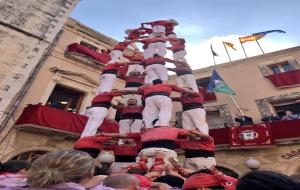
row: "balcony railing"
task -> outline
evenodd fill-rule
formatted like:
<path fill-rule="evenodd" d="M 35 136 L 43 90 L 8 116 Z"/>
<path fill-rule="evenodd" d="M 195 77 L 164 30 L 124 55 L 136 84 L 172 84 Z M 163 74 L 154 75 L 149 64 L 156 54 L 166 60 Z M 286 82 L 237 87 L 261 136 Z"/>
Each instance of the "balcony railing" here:
<path fill-rule="evenodd" d="M 300 69 L 296 69 L 298 70 L 293 70 L 281 73 L 274 74 L 266 76 L 265 77 L 269 79 L 274 85 L 275 86 L 281 88 L 286 87 L 290 87 L 296 85 L 300 85 Z"/>
<path fill-rule="evenodd" d="M 81 56 L 85 56 L 90 59 L 91 59 L 96 63 L 102 65 L 106 64 L 110 59 L 110 57 L 108 53 L 102 53 L 96 52 L 96 51 L 85 46 L 77 43 L 73 43 L 68 46 L 66 50 L 66 55 L 69 56 L 73 54 L 76 54 Z"/>
<path fill-rule="evenodd" d="M 214 139 L 217 146 L 224 146 L 232 148 L 245 148 L 264 147 L 272 145 L 275 143 L 287 142 L 291 142 L 296 140 L 300 140 L 300 119 L 296 120 L 287 120 L 253 125 L 223 128 L 210 130 L 210 134 Z M 31 105 L 27 106 L 15 124 L 15 127 L 20 129 L 33 128 L 41 129 L 45 131 L 54 131 L 66 134 L 74 134 L 78 136 L 83 130 L 88 118 L 85 116 L 41 105 L 40 103 L 36 105 Z M 109 122 L 106 119 L 99 129 L 105 132 L 118 132 L 118 124 Z"/>

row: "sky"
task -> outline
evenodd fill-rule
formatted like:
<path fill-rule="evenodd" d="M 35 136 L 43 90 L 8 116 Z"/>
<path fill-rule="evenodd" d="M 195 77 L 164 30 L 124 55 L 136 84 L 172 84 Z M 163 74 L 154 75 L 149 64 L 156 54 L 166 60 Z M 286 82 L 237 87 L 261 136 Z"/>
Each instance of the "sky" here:
<path fill-rule="evenodd" d="M 143 22 L 165 19 L 176 19 L 180 24 L 174 29 L 178 37 L 185 38 L 188 63 L 195 69 L 210 66 L 214 64 L 210 48 L 212 43 L 214 51 L 220 55 L 215 57 L 218 64 L 230 61 L 229 60 L 223 45 L 222 41 L 227 41 L 233 43 L 238 51 L 229 49 L 228 52 L 232 60 L 236 60 L 246 58 L 239 42 L 238 37 L 251 35 L 252 33 L 278 29 L 286 31 L 286 34 L 276 33 L 271 33 L 259 40 L 260 45 L 265 53 L 271 52 L 300 45 L 300 10 L 300 0 L 150 0 L 81 0 L 72 13 L 71 17 L 92 28 L 119 41 L 124 39 L 126 29 L 137 28 Z M 255 41 L 244 43 L 244 47 L 248 57 L 258 55 L 262 53 Z M 172 57 L 169 52 L 168 57 Z"/>

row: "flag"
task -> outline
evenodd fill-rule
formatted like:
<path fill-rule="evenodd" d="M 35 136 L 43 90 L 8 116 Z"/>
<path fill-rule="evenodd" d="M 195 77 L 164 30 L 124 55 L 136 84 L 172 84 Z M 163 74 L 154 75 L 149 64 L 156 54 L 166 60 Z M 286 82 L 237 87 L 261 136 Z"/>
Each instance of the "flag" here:
<path fill-rule="evenodd" d="M 260 39 L 266 35 L 261 35 L 257 34 L 259 35 L 254 35 L 242 37 L 239 37 L 240 42 L 243 43 L 247 42 L 248 41 L 255 41 Z"/>
<path fill-rule="evenodd" d="M 224 82 L 224 81 L 219 75 L 215 69 L 213 69 L 212 76 L 207 88 L 207 92 L 219 92 L 228 94 L 233 95 L 237 94 Z"/>
<path fill-rule="evenodd" d="M 212 54 L 214 55 L 212 56 L 220 56 L 213 50 L 212 43 L 210 46 Z"/>
<path fill-rule="evenodd" d="M 280 33 L 284 33 L 285 35 L 286 32 L 282 30 L 269 30 L 267 31 L 255 33 L 253 33 L 254 37 L 256 35 L 267 35 L 267 34 L 275 32 Z"/>
<path fill-rule="evenodd" d="M 224 42 L 224 41 L 222 42 L 226 45 L 225 46 L 230 48 L 236 51 L 237 51 L 235 47 L 233 46 L 235 45 L 229 42 Z"/>

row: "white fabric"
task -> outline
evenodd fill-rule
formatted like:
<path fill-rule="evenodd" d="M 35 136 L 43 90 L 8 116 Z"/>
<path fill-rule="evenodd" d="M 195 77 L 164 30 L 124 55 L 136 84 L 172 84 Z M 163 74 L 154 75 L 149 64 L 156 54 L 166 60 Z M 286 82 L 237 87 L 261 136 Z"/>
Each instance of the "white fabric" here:
<path fill-rule="evenodd" d="M 152 81 L 156 79 L 161 79 L 163 81 L 167 81 L 168 79 L 168 72 L 166 67 L 164 66 L 166 65 L 158 64 L 155 64 L 147 66 L 145 70 L 146 72 L 145 80 L 145 84 L 152 84 Z"/>
<path fill-rule="evenodd" d="M 156 152 L 159 152 L 163 154 L 164 158 L 165 165 L 171 165 L 171 163 L 169 161 L 170 158 L 172 158 L 176 161 L 178 161 L 177 154 L 174 150 L 172 150 L 164 148 L 145 148 L 140 151 L 139 155 L 143 155 L 148 156 L 148 159 L 147 166 L 149 170 L 153 165 L 154 163 L 154 156 Z"/>
<path fill-rule="evenodd" d="M 182 116 L 183 128 L 189 130 L 193 130 L 197 129 L 201 131 L 206 134 L 210 133 L 209 132 L 208 125 L 206 121 L 206 113 L 204 109 L 200 108 L 195 108 L 197 109 L 186 110 L 188 111 L 183 111 Z"/>
<path fill-rule="evenodd" d="M 128 68 L 126 75 L 129 75 L 130 72 L 140 72 L 141 74 L 145 71 L 144 66 L 137 64 L 133 64 L 135 65 L 129 65 Z"/>
<path fill-rule="evenodd" d="M 199 92 L 195 77 L 193 74 L 184 74 L 186 75 L 177 76 L 176 80 L 177 82 L 177 86 L 181 87 L 182 88 L 188 87 L 189 88 L 193 88 L 191 89 L 195 92 Z"/>
<path fill-rule="evenodd" d="M 152 27 L 154 33 L 165 33 L 166 27 L 161 25 L 156 25 Z"/>
<path fill-rule="evenodd" d="M 158 54 L 159 56 L 164 57 L 167 53 L 167 48 L 165 43 L 163 42 L 154 42 L 156 43 L 151 43 L 149 44 L 147 49 L 149 53 L 153 58 L 154 54 Z"/>
<path fill-rule="evenodd" d="M 185 168 L 193 170 L 194 172 L 203 169 L 213 169 L 216 165 L 216 161 L 214 157 L 197 157 L 195 158 L 186 158 L 185 161 Z"/>
<path fill-rule="evenodd" d="M 110 92 L 112 89 L 116 79 L 117 78 L 115 74 L 102 74 L 100 80 L 100 84 L 97 89 L 96 92 L 97 95 L 104 92 Z"/>
<path fill-rule="evenodd" d="M 186 54 L 187 54 L 185 50 L 180 50 L 182 51 L 178 51 L 174 53 L 173 54 L 173 59 L 177 61 L 181 61 L 186 62 L 188 61 L 185 59 Z"/>
<path fill-rule="evenodd" d="M 81 139 L 83 137 L 92 136 L 96 135 L 98 127 L 101 125 L 108 112 L 108 109 L 103 107 L 93 107 L 89 109 L 88 108 L 88 112 L 89 118 L 85 126 L 84 130 L 81 135 Z"/>
<path fill-rule="evenodd" d="M 123 51 L 118 50 L 114 50 L 110 52 L 110 54 L 111 60 L 107 63 L 114 63 L 120 60 L 120 59 L 123 55 Z"/>
<path fill-rule="evenodd" d="M 140 119 L 121 119 L 119 122 L 119 133 L 121 134 L 132 133 L 136 133 L 140 132 L 140 131 L 142 127 L 142 120 Z"/>
<path fill-rule="evenodd" d="M 142 96 L 138 94 L 129 94 L 125 95 L 122 95 L 122 100 L 121 102 L 126 105 L 128 100 L 130 99 L 134 99 L 137 100 L 137 104 L 138 106 L 142 105 L 142 101 L 141 100 Z M 124 88 L 124 90 L 136 90 L 139 88 L 135 87 L 128 87 Z"/>
<path fill-rule="evenodd" d="M 158 119 L 158 120 L 155 125 L 158 126 L 169 126 L 169 121 L 171 120 L 172 114 L 172 109 L 173 105 L 171 100 L 169 97 L 161 95 L 154 95 L 156 96 L 147 97 L 145 101 L 145 107 L 143 111 L 143 118 L 145 122 L 146 128 L 154 128 L 153 123 L 152 125 L 153 120 Z"/>
<path fill-rule="evenodd" d="M 149 49 L 147 48 L 145 49 L 144 49 L 143 53 L 144 59 L 149 59 L 147 58 L 153 57 Z"/>

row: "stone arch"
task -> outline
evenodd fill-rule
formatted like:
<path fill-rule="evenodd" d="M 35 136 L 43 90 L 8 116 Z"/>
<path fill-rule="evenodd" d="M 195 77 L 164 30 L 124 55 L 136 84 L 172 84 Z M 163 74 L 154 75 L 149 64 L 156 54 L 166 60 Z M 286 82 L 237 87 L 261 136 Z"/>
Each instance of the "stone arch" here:
<path fill-rule="evenodd" d="M 217 167 L 220 167 L 228 170 L 234 173 L 240 177 L 242 176 L 244 172 L 237 168 L 226 163 L 221 162 L 217 162 Z"/>
<path fill-rule="evenodd" d="M 284 173 L 287 175 L 289 175 L 300 174 L 300 164 L 299 159 L 298 159 L 294 161 L 289 163 Z"/>
<path fill-rule="evenodd" d="M 28 147 L 16 149 L 5 155 L 1 158 L 1 162 L 5 162 L 15 157 L 20 154 L 32 151 L 42 151 L 49 152 L 53 151 L 58 150 L 57 148 L 45 146 L 32 146 Z"/>

